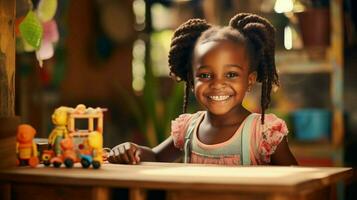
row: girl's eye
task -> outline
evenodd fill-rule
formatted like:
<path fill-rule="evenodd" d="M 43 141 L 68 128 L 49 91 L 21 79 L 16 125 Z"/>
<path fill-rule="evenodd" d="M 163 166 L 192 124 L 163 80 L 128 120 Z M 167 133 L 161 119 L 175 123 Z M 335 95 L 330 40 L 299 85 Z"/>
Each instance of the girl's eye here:
<path fill-rule="evenodd" d="M 226 77 L 230 79 L 231 79 L 235 78 L 239 76 L 239 74 L 235 72 L 230 72 L 226 74 Z"/>
<path fill-rule="evenodd" d="M 207 73 L 200 73 L 202 74 L 198 74 L 197 77 L 201 79 L 211 79 L 212 77 L 212 75 Z"/>

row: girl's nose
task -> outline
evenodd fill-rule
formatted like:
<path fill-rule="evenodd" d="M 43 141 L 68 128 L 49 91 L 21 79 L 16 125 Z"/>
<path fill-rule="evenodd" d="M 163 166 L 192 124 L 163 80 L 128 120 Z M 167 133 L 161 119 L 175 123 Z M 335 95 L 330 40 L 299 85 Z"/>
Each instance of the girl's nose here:
<path fill-rule="evenodd" d="M 217 79 L 213 79 L 211 83 L 211 88 L 214 89 L 221 89 L 227 86 L 226 85 L 226 84 L 224 80 L 219 78 L 215 78 Z"/>

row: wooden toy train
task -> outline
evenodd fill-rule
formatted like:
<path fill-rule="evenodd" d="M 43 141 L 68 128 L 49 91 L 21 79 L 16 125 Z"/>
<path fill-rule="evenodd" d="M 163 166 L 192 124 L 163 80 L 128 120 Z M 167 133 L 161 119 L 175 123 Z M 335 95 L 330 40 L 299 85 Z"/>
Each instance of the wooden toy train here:
<path fill-rule="evenodd" d="M 48 138 L 49 149 L 43 150 L 41 153 L 40 159 L 45 166 L 50 166 L 59 167 L 63 164 L 68 168 L 74 167 L 74 163 L 81 163 L 83 168 L 87 168 L 91 166 L 96 169 L 100 168 L 100 167 L 103 162 L 103 113 L 107 109 L 99 108 L 86 108 L 84 104 L 80 104 L 75 107 L 77 108 L 65 107 L 63 106 L 56 109 L 52 115 L 52 121 L 55 126 Z M 34 167 L 37 165 L 38 161 L 27 156 L 25 160 L 27 159 L 30 166 Z M 18 164 L 24 163 L 22 157 L 20 156 L 23 149 L 19 149 L 18 154 Z M 32 148 L 33 152 L 34 152 L 32 157 L 37 157 L 37 149 Z M 18 136 L 18 145 L 20 142 Z M 78 129 L 79 125 L 82 129 Z M 31 134 L 32 138 L 35 134 Z"/>

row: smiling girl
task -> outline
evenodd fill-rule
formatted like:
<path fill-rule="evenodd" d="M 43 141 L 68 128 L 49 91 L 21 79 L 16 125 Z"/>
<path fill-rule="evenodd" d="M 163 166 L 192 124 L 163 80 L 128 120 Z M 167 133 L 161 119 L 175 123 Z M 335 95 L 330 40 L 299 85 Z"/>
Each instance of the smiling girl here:
<path fill-rule="evenodd" d="M 184 153 L 184 162 L 191 163 L 233 165 L 298 165 L 288 146 L 287 139 L 288 130 L 284 121 L 273 114 L 264 114 L 270 103 L 271 88 L 280 86 L 274 60 L 274 28 L 267 20 L 257 15 L 248 13 L 241 13 L 232 18 L 228 26 L 221 28 L 212 26 L 201 19 L 191 19 L 184 23 L 176 30 L 172 39 L 169 57 L 170 74 L 178 80 L 185 81 L 186 85 L 184 107 L 184 112 L 186 112 L 189 91 L 193 91 L 197 101 L 206 109 L 192 114 L 185 113 L 172 121 L 170 137 L 160 144 L 152 149 L 129 142 L 118 145 L 112 149 L 108 161 L 114 163 L 138 164 L 143 161 L 171 162 L 177 160 Z M 256 82 L 262 83 L 261 104 L 261 113 L 252 113 L 243 106 L 242 102 L 246 94 Z"/>

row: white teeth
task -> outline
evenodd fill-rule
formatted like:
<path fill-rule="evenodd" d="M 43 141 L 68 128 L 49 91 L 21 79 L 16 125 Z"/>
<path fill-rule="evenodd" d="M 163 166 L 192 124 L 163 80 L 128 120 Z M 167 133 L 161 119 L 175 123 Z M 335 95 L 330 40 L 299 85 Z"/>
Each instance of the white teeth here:
<path fill-rule="evenodd" d="M 225 95 L 227 96 L 209 96 L 209 98 L 215 101 L 222 101 L 226 100 L 231 96 Z"/>

